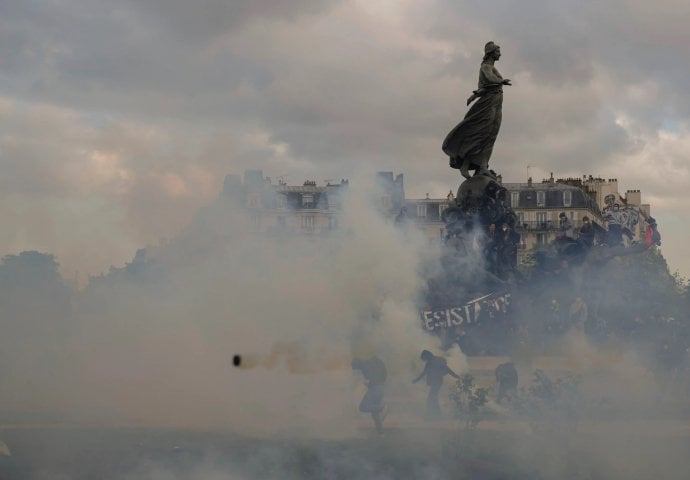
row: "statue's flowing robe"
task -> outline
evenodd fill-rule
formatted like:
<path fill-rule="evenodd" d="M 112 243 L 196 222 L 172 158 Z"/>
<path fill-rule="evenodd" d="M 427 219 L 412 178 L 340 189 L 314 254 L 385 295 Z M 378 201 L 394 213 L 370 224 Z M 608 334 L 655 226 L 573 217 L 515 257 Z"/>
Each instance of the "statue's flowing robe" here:
<path fill-rule="evenodd" d="M 466 161 L 469 169 L 487 168 L 489 159 L 500 128 L 502 117 L 502 103 L 503 99 L 502 86 L 503 78 L 493 65 L 489 63 L 483 63 L 480 69 L 478 87 L 483 92 L 480 97 L 471 107 L 461 122 L 448 134 L 443 143 L 442 149 L 451 158 L 451 167 L 459 169 Z"/>

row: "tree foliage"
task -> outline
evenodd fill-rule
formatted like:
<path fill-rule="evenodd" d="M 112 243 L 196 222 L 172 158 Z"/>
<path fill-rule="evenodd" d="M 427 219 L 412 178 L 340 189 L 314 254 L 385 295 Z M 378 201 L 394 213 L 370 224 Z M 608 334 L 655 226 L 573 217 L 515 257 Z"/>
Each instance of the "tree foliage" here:
<path fill-rule="evenodd" d="M 450 398 L 453 403 L 455 418 L 463 425 L 466 430 L 472 430 L 476 428 L 479 423 L 484 417 L 484 408 L 488 401 L 488 397 L 489 389 L 477 386 L 474 381 L 474 376 L 470 374 L 464 374 L 455 383 L 450 394 Z"/>

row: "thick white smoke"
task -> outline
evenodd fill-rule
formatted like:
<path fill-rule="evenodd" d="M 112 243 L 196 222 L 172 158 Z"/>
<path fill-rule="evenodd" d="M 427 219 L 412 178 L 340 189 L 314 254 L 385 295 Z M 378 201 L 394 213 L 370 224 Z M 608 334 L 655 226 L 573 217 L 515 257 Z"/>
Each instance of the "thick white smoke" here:
<path fill-rule="evenodd" d="M 143 251 L 127 269 L 96 279 L 76 297 L 74 308 L 75 336 L 61 340 L 62 361 L 51 367 L 50 383 L 34 385 L 20 397 L 24 406 L 56 412 L 69 421 L 121 425 L 182 426 L 225 428 L 244 433 L 301 432 L 317 435 L 352 435 L 359 393 L 350 363 L 353 357 L 381 356 L 391 373 L 391 385 L 406 385 L 421 366 L 418 356 L 423 347 L 438 351 L 437 341 L 422 331 L 416 304 L 425 286 L 420 272 L 431 269 L 439 249 L 412 229 L 404 233 L 385 221 L 369 202 L 373 182 L 360 179 L 350 187 L 339 222 L 339 230 L 326 239 L 299 235 L 270 235 L 254 231 L 245 211 L 222 199 L 198 213 L 193 223 L 173 241 Z M 233 355 L 244 357 L 243 366 L 257 368 L 234 368 Z M 414 389 L 422 396 L 424 388 Z"/>
<path fill-rule="evenodd" d="M 471 479 L 472 468 L 489 470 L 502 462 L 524 469 L 522 478 L 529 472 L 544 478 L 620 478 L 647 478 L 656 471 L 674 479 L 688 464 L 680 453 L 688 444 L 687 422 L 671 424 L 659 415 L 682 419 L 677 400 L 649 368 L 651 354 L 609 340 L 594 345 L 577 329 L 553 345 L 520 344 L 515 353 L 522 387 L 529 386 L 534 368 L 543 368 L 554 378 L 568 371 L 582 376 L 582 394 L 608 402 L 566 436 L 532 433 L 521 417 L 505 407 L 481 425 L 475 441 L 457 437 L 450 414 L 442 425 L 421 423 L 426 387 L 410 382 L 423 368 L 418 353 L 425 348 L 440 354 L 438 339 L 424 333 L 417 309 L 428 278 L 439 272 L 441 249 L 413 229 L 404 232 L 383 220 L 369 202 L 373 175 L 353 180 L 336 233 L 326 238 L 258 233 L 243 211 L 222 199 L 199 212 L 193 223 L 174 240 L 142 251 L 125 269 L 116 269 L 74 296 L 68 328 L 59 330 L 46 309 L 44 328 L 34 321 L 31 331 L 5 331 L 1 403 L 5 411 L 32 412 L 75 425 L 124 426 L 218 430 L 255 442 L 261 449 L 246 458 L 219 453 L 207 463 L 199 462 L 185 473 L 166 461 L 138 464 L 130 478 L 283 478 L 282 468 L 299 470 L 292 458 L 317 447 L 311 476 L 318 479 L 325 469 L 351 472 L 354 478 L 371 478 L 379 467 L 379 454 L 417 477 L 450 478 L 460 464 Z M 398 408 L 387 420 L 391 440 L 362 444 L 361 424 L 372 430 L 368 417 L 356 410 L 364 388 L 349 361 L 374 354 L 384 359 L 389 371 L 388 394 Z M 468 370 L 466 357 L 455 346 L 448 356 L 449 365 L 459 374 Z M 495 386 L 489 361 L 473 372 L 482 386 Z M 534 300 L 544 292 L 524 288 L 521 295 Z M 458 263 L 473 272 L 471 256 Z M 483 465 L 471 463 L 481 456 L 494 459 Z M 341 446 L 350 449 L 351 458 L 342 459 Z M 298 437 L 317 438 L 304 447 Z M 331 451 L 323 439 L 339 440 Z M 238 368 L 232 364 L 235 355 L 241 358 Z M 623 286 L 610 284 L 613 294 Z M 379 478 L 399 478 L 384 473 Z M 441 400 L 447 400 L 447 384 Z"/>

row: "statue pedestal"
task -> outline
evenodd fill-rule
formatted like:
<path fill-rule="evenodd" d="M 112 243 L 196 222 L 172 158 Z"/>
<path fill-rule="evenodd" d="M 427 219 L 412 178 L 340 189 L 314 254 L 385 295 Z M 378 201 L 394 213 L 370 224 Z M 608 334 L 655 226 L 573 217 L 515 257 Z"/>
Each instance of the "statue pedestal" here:
<path fill-rule="evenodd" d="M 456 205 L 466 214 L 476 214 L 480 213 L 482 206 L 485 202 L 485 198 L 488 192 L 489 196 L 495 190 L 501 188 L 495 180 L 490 177 L 483 175 L 476 175 L 462 182 L 458 189 L 456 197 Z"/>
<path fill-rule="evenodd" d="M 481 175 L 476 175 L 464 181 L 459 187 L 455 201 L 455 205 L 443 212 L 442 217 L 449 231 L 457 231 L 459 226 L 456 221 L 461 220 L 465 229 L 469 226 L 475 227 L 480 226 L 486 228 L 492 223 L 499 227 L 502 223 L 506 223 L 513 229 L 516 220 L 516 216 L 512 209 L 506 204 L 507 196 L 507 190 L 491 176 Z"/>

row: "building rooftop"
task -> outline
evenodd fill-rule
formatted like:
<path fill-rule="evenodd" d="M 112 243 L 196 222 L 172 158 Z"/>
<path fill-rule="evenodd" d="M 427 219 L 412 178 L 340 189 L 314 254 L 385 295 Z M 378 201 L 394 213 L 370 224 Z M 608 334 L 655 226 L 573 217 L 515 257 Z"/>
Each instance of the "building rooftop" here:
<path fill-rule="evenodd" d="M 568 184 L 562 181 L 555 181 L 551 180 L 539 183 L 530 182 L 524 183 L 515 183 L 507 182 L 502 184 L 509 192 L 508 200 L 512 209 L 537 208 L 554 208 L 558 209 L 575 208 L 586 209 L 600 215 L 600 209 L 591 191 L 585 188 Z M 518 194 L 517 203 L 515 201 L 514 192 Z"/>

